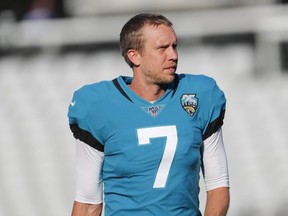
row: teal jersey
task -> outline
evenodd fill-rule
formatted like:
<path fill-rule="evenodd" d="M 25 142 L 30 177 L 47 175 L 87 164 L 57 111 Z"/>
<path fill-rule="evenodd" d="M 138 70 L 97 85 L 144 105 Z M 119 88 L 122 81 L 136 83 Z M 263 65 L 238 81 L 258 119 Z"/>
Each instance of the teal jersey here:
<path fill-rule="evenodd" d="M 92 147 L 104 152 L 104 160 L 102 170 L 102 176 L 104 183 L 105 216 L 160 216 L 197 216 L 201 215 L 199 208 L 199 175 L 201 167 L 201 149 L 203 141 L 215 132 L 222 126 L 224 117 L 226 98 L 213 79 L 202 75 L 179 74 L 163 95 L 152 104 L 140 97 L 129 88 L 132 78 L 120 76 L 112 81 L 106 81 L 84 86 L 75 92 L 68 113 L 70 127 L 75 137 Z"/>

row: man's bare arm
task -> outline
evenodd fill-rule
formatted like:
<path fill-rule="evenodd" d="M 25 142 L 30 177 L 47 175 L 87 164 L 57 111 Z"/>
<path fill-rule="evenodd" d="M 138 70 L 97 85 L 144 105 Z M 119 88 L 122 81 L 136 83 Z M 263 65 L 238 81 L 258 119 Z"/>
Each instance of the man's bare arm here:
<path fill-rule="evenodd" d="M 205 211 L 205 216 L 226 216 L 229 206 L 230 199 L 229 188 L 227 187 L 220 187 L 215 189 L 214 189 L 207 192 L 207 199 Z"/>
<path fill-rule="evenodd" d="M 101 216 L 103 204 L 90 204 L 82 203 L 75 201 L 74 202 L 74 203 L 71 216 Z"/>

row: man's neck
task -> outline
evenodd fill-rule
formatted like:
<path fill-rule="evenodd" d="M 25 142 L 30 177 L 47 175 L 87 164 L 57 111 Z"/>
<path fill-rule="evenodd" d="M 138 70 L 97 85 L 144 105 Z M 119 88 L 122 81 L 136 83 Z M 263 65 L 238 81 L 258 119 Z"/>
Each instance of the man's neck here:
<path fill-rule="evenodd" d="M 133 79 L 130 85 L 129 86 L 135 93 L 144 99 L 148 101 L 155 101 L 159 98 L 164 94 L 166 90 L 166 86 L 154 85 L 147 85 L 146 83 L 138 82 L 137 79 Z"/>

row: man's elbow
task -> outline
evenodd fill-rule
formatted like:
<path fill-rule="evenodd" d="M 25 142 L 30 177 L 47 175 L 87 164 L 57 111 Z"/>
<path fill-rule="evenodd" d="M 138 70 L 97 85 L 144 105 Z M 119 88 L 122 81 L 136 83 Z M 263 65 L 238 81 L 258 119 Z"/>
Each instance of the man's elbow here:
<path fill-rule="evenodd" d="M 230 196 L 229 187 L 221 187 L 208 191 L 207 192 L 207 201 L 206 205 L 205 216 L 226 216 L 227 214 L 230 202 Z"/>
<path fill-rule="evenodd" d="M 97 204 L 93 204 L 83 203 L 75 201 L 74 202 L 74 203 L 71 216 L 101 216 L 102 212 L 103 203 Z"/>

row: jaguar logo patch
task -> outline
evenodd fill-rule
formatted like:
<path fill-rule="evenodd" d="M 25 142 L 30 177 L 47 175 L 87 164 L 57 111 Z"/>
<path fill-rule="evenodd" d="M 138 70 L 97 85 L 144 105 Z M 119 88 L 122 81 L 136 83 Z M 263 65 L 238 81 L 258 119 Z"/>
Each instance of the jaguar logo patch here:
<path fill-rule="evenodd" d="M 185 111 L 191 116 L 193 116 L 195 113 L 197 109 L 198 105 L 198 97 L 197 99 L 196 94 L 183 94 L 180 100 L 181 100 L 181 104 Z"/>

